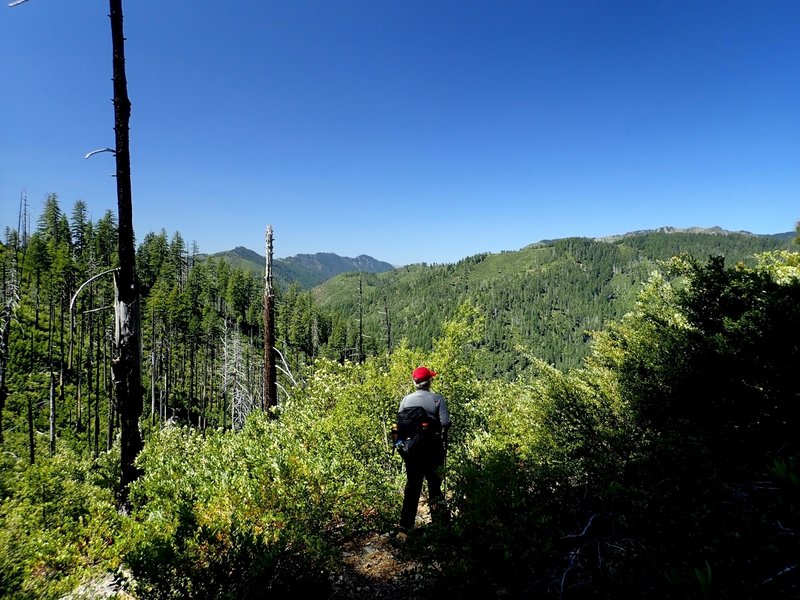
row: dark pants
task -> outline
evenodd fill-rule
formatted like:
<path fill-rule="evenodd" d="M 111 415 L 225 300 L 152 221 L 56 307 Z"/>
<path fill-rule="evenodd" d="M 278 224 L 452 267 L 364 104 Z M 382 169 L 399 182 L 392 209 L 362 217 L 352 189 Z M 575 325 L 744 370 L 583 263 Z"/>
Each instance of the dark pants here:
<path fill-rule="evenodd" d="M 445 518 L 444 496 L 442 489 L 442 481 L 441 472 L 444 461 L 443 451 L 437 449 L 431 454 L 426 453 L 423 457 L 404 457 L 407 479 L 400 521 L 400 527 L 407 531 L 411 531 L 414 525 L 423 484 L 423 480 L 427 480 L 428 490 L 428 498 L 432 519 L 436 521 Z"/>

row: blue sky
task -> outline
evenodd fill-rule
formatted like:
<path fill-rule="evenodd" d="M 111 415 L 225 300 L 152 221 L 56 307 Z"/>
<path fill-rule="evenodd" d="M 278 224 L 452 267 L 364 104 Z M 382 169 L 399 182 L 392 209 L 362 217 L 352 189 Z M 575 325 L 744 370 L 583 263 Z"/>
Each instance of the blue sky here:
<path fill-rule="evenodd" d="M 594 237 L 663 226 L 714 226 L 763 234 L 791 231 L 800 215 L 800 8 L 798 1 L 568 0 L 492 1 L 306 0 L 222 2 L 131 0 L 124 2 L 128 86 L 132 103 L 131 140 L 135 232 L 140 241 L 148 231 L 178 232 L 208 253 L 243 245 L 263 254 L 265 227 L 275 228 L 275 257 L 317 252 L 370 256 L 396 264 L 453 262 L 476 253 L 515 250 L 535 241 L 576 235 Z M 0 225 L 16 227 L 19 197 L 26 192 L 35 222 L 48 193 L 57 193 L 65 213 L 81 198 L 95 220 L 116 207 L 113 156 L 103 153 L 84 161 L 86 152 L 114 144 L 108 3 L 101 0 L 32 0 L 15 8 L 0 7 L 0 79 L 4 89 L 0 123 Z"/>

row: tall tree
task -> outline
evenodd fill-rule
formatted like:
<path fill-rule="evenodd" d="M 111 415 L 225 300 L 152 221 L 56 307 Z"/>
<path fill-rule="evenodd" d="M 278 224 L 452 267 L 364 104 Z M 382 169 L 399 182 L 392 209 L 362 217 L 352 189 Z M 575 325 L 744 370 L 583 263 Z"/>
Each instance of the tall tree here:
<path fill-rule="evenodd" d="M 171 270 L 179 289 L 183 289 L 183 285 L 185 281 L 188 262 L 186 252 L 186 244 L 180 232 L 176 231 L 173 235 L 169 245 L 169 256 L 168 258 Z"/>
<path fill-rule="evenodd" d="M 108 210 L 97 223 L 96 228 L 96 234 L 93 241 L 93 252 L 95 256 L 97 264 L 105 268 L 112 266 L 115 262 L 115 251 L 119 242 L 119 238 L 117 226 L 117 221 L 112 211 Z"/>
<path fill-rule="evenodd" d="M 277 406 L 277 390 L 275 353 L 274 349 L 275 343 L 275 297 L 273 285 L 272 263 L 273 255 L 273 232 L 271 224 L 266 231 L 266 264 L 264 298 L 264 363 L 263 386 L 263 409 L 267 410 Z"/>
<path fill-rule="evenodd" d="M 137 251 L 137 272 L 142 296 L 147 297 L 155 284 L 157 279 L 161 274 L 169 252 L 169 245 L 166 230 L 162 229 L 160 233 L 156 234 L 152 232 L 147 233 L 144 238 Z"/>
<path fill-rule="evenodd" d="M 92 232 L 92 225 L 89 219 L 88 220 L 86 203 L 82 200 L 77 200 L 73 207 L 70 229 L 73 246 L 74 258 L 82 263 L 85 262 L 91 240 Z"/>
<path fill-rule="evenodd" d="M 110 0 L 110 14 L 112 41 L 112 53 L 116 155 L 116 172 L 119 230 L 118 250 L 119 254 L 119 270 L 115 274 L 116 287 L 115 310 L 115 344 L 112 369 L 120 417 L 121 457 L 120 503 L 127 506 L 129 486 L 141 473 L 134 463 L 143 445 L 139 429 L 139 419 L 142 411 L 143 395 L 141 378 L 140 309 L 135 257 L 135 244 L 133 226 L 129 134 L 131 104 L 128 96 L 125 63 L 122 0 Z"/>
<path fill-rule="evenodd" d="M 57 194 L 52 193 L 47 195 L 42 213 L 38 221 L 37 232 L 41 234 L 44 240 L 48 242 L 52 240 L 57 242 L 62 241 L 63 236 L 68 233 L 68 227 L 66 233 L 62 227 L 62 219 L 63 215 L 58 200 Z"/>

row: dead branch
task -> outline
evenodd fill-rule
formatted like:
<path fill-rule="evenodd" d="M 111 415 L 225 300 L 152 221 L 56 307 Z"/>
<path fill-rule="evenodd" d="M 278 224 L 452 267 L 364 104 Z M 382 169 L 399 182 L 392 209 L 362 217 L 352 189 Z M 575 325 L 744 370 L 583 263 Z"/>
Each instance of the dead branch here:
<path fill-rule="evenodd" d="M 598 516 L 602 516 L 601 512 L 592 515 L 587 523 L 579 534 L 571 534 L 563 536 L 561 539 L 578 539 L 582 538 L 586 536 L 594 521 Z"/>
<path fill-rule="evenodd" d="M 786 567 L 774 575 L 768 578 L 761 582 L 761 586 L 772 582 L 778 577 L 790 572 L 796 569 L 800 564 L 800 563 L 796 563 L 796 564 Z"/>

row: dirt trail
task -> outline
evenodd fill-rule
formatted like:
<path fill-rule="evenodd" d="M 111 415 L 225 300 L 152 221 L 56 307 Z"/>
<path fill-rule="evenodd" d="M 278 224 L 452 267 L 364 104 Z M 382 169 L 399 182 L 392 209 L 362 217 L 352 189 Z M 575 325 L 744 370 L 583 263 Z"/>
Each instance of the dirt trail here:
<path fill-rule="evenodd" d="M 380 598 L 386 600 L 408 600 L 425 597 L 423 575 L 420 570 L 420 565 L 406 551 L 406 545 L 392 539 L 391 534 L 387 533 L 371 533 L 350 542 L 343 549 L 343 558 L 344 570 L 332 576 L 332 598 L 349 599 Z M 427 502 L 421 498 L 416 521 L 416 527 L 424 527 L 430 524 L 431 520 Z"/>

